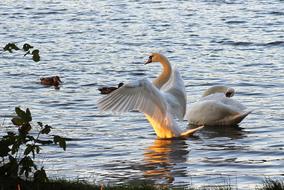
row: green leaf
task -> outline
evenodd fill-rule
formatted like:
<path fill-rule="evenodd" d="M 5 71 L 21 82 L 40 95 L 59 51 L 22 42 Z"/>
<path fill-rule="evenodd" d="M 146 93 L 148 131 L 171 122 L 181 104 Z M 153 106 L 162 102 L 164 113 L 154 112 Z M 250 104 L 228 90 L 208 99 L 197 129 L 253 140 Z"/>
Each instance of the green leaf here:
<path fill-rule="evenodd" d="M 24 172 L 26 178 L 28 178 L 30 172 L 32 172 L 32 168 L 34 168 L 36 170 L 37 168 L 30 156 L 26 156 L 20 161 L 19 165 L 21 165 L 20 174 L 21 176 Z"/>
<path fill-rule="evenodd" d="M 29 140 L 27 141 L 34 141 L 35 139 L 33 136 L 29 135 L 28 135 L 25 137 Z"/>
<path fill-rule="evenodd" d="M 8 43 L 8 45 L 7 43 L 3 49 L 5 51 L 10 51 L 8 52 L 12 53 L 12 50 L 19 50 L 19 48 L 14 44 L 16 43 Z"/>
<path fill-rule="evenodd" d="M 59 142 L 61 137 L 57 135 L 54 135 L 53 142 L 56 144 Z"/>
<path fill-rule="evenodd" d="M 21 167 L 19 174 L 20 175 L 22 175 L 24 173 L 25 169 L 24 167 Z"/>
<path fill-rule="evenodd" d="M 4 48 L 3 49 L 4 51 L 8 51 L 10 48 L 9 44 L 6 44 Z"/>
<path fill-rule="evenodd" d="M 18 117 L 13 117 L 15 118 L 11 118 L 13 119 L 11 120 L 13 124 L 17 126 L 21 126 L 24 122 L 23 119 L 22 119 Z"/>
<path fill-rule="evenodd" d="M 17 44 L 13 43 L 10 43 L 10 45 L 11 49 L 18 50 L 20 50 L 20 48 L 15 45 Z"/>
<path fill-rule="evenodd" d="M 45 125 L 43 129 L 41 130 L 41 134 L 48 134 L 51 130 L 52 127 L 48 125 Z"/>
<path fill-rule="evenodd" d="M 34 62 L 39 62 L 40 61 L 40 57 L 39 54 L 33 54 L 32 58 Z"/>
<path fill-rule="evenodd" d="M 31 151 L 32 153 L 32 151 L 34 147 L 32 145 L 28 144 L 24 152 L 24 155 L 28 155 Z"/>
<path fill-rule="evenodd" d="M 14 136 L 17 135 L 13 132 L 9 132 L 8 130 L 7 135 L 10 136 Z"/>
<path fill-rule="evenodd" d="M 48 180 L 45 170 L 44 170 L 42 166 L 41 170 L 37 170 L 34 174 L 34 181 L 37 182 L 47 182 Z"/>
<path fill-rule="evenodd" d="M 16 106 L 15 111 L 17 115 L 17 116 L 23 120 L 23 122 L 27 123 L 33 120 L 32 119 L 31 113 L 28 107 L 26 110 L 26 112 L 23 110 L 19 108 L 21 107 L 17 107 Z"/>
<path fill-rule="evenodd" d="M 15 107 L 15 111 L 18 117 L 22 118 L 23 120 L 26 116 L 26 115 L 25 111 L 21 110 L 20 107 Z"/>
<path fill-rule="evenodd" d="M 66 139 L 62 137 L 55 135 L 54 138 L 54 142 L 55 144 L 59 143 L 59 145 L 62 149 L 63 147 L 64 152 L 66 149 Z"/>
<path fill-rule="evenodd" d="M 6 176 L 11 177 L 13 178 L 18 177 L 18 165 L 17 161 L 14 157 L 10 156 L 9 157 L 10 162 L 9 162 L 5 164 L 0 167 L 0 176 Z"/>
<path fill-rule="evenodd" d="M 35 151 L 33 147 L 32 151 L 33 159 L 35 159 Z"/>
<path fill-rule="evenodd" d="M 43 125 L 42 122 L 37 122 L 37 123 L 42 129 Z"/>
<path fill-rule="evenodd" d="M 31 125 L 28 123 L 24 124 L 19 128 L 19 131 L 20 133 L 25 135 L 28 134 L 31 129 Z"/>
<path fill-rule="evenodd" d="M 3 136 L 2 140 L 0 142 L 7 144 L 5 145 L 8 146 L 13 145 L 15 143 L 16 139 L 16 137 L 14 133 L 10 132 L 7 133 L 8 135 Z"/>
<path fill-rule="evenodd" d="M 4 157 L 8 155 L 11 150 L 9 147 L 9 144 L 3 141 L 0 141 L 0 157 Z"/>
<path fill-rule="evenodd" d="M 11 151 L 12 155 L 18 152 L 19 150 L 19 148 L 22 144 L 22 138 L 19 136 L 17 136 L 13 144 L 12 143 L 12 147 Z"/>
<path fill-rule="evenodd" d="M 64 138 L 61 138 L 59 142 L 59 146 L 63 148 L 64 152 L 66 149 L 66 142 Z"/>
<path fill-rule="evenodd" d="M 37 154 L 39 154 L 41 148 L 37 145 L 35 145 L 35 149 Z"/>
<path fill-rule="evenodd" d="M 30 45 L 31 44 L 25 43 L 23 46 L 23 50 L 26 51 L 27 51 L 32 48 L 34 47 Z"/>
<path fill-rule="evenodd" d="M 37 143 L 39 143 L 43 145 L 50 144 L 51 144 L 54 142 L 50 140 L 42 140 L 38 139 L 34 141 Z"/>
<path fill-rule="evenodd" d="M 20 145 L 18 142 L 15 142 L 12 146 L 11 153 L 12 155 L 16 153 L 17 152 L 18 152 Z"/>
<path fill-rule="evenodd" d="M 26 118 L 28 122 L 32 121 L 32 118 L 31 113 L 28 107 L 26 110 Z"/>
<path fill-rule="evenodd" d="M 35 150 L 38 154 L 39 152 L 40 147 L 37 145 L 32 145 L 28 144 L 24 152 L 24 155 L 27 155 L 31 153 L 32 151 L 33 159 L 35 158 Z"/>

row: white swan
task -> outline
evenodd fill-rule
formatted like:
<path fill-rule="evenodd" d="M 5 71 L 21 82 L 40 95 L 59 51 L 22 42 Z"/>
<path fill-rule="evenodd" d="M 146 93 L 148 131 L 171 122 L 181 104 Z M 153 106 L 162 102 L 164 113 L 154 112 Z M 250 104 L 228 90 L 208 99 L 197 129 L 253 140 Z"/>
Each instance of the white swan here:
<path fill-rule="evenodd" d="M 227 87 L 225 86 L 217 85 L 212 87 L 211 87 L 204 92 L 202 96 L 203 97 L 213 94 L 218 93 L 222 93 L 227 97 L 233 97 L 235 93 L 235 90 L 232 88 Z"/>
<path fill-rule="evenodd" d="M 233 88 L 229 88 L 224 86 L 213 86 L 204 92 L 202 98 L 197 102 L 192 104 L 188 109 L 185 118 L 190 122 L 188 123 L 194 125 L 217 126 L 231 126 L 239 124 L 247 115 L 251 113 L 251 111 L 247 111 L 246 107 L 237 101 L 229 97 L 234 96 L 235 91 Z"/>
<path fill-rule="evenodd" d="M 166 57 L 157 53 L 152 53 L 145 65 L 154 62 L 162 63 L 163 69 L 162 73 L 151 83 L 148 79 L 142 79 L 126 84 L 98 101 L 98 108 L 104 111 L 123 112 L 137 110 L 145 114 L 146 117 L 153 127 L 156 134 L 159 138 L 165 138 L 186 137 L 191 135 L 195 132 L 203 127 L 203 126 L 197 128 L 184 131 L 176 124 L 175 117 L 183 120 L 186 110 L 186 97 L 184 83 L 177 69 L 172 69 L 171 65 Z"/>

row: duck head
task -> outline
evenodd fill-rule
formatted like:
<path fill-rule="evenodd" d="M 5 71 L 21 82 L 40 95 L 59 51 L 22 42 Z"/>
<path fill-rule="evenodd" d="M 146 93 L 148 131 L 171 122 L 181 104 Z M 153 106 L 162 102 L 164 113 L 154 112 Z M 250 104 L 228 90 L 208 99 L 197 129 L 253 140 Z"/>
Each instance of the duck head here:
<path fill-rule="evenodd" d="M 54 83 L 62 83 L 62 82 L 59 76 L 56 76 L 52 77 Z"/>
<path fill-rule="evenodd" d="M 125 83 L 121 82 L 118 84 L 118 88 L 122 87 L 124 84 Z"/>

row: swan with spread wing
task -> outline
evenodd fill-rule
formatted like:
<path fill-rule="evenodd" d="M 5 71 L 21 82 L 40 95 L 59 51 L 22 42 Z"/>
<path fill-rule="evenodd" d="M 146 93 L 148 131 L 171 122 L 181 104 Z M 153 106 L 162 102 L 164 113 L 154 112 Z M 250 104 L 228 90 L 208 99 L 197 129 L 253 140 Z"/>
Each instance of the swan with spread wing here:
<path fill-rule="evenodd" d="M 193 129 L 183 130 L 177 125 L 176 118 L 183 119 L 186 112 L 186 96 L 184 83 L 177 68 L 173 68 L 167 58 L 161 54 L 157 53 L 152 53 L 149 57 L 148 61 L 144 64 L 156 63 L 157 62 L 161 64 L 163 68 L 162 73 L 152 82 L 145 78 L 140 80 L 134 81 L 124 85 L 98 101 L 98 106 L 100 110 L 118 112 L 126 112 L 134 110 L 144 113 L 147 119 L 152 126 L 158 138 L 167 139 L 181 137 L 187 137 L 203 127 L 203 126 Z"/>

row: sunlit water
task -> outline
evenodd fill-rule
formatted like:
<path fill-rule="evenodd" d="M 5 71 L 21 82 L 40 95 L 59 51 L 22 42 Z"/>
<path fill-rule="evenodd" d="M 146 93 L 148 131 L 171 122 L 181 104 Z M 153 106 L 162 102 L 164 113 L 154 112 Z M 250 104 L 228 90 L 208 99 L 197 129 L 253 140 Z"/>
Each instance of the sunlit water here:
<path fill-rule="evenodd" d="M 284 172 L 284 48 L 284 2 L 279 0 L 228 1 L 224 0 L 158 1 L 151 0 L 147 1 L 126 0 L 118 2 L 109 0 L 97 1 L 82 1 L 29 1 L 1 1 L 0 6 L 0 41 L 2 46 L 9 42 L 15 42 L 20 46 L 27 42 L 40 49 L 41 61 L 37 63 L 33 62 L 30 56 L 24 57 L 24 52 L 7 53 L 1 51 L 0 74 L 1 81 L 0 102 L 0 114 L 5 126 L 10 124 L 10 118 L 15 106 L 27 107 L 31 109 L 35 121 L 40 121 L 53 125 L 53 134 L 60 134 L 70 138 L 66 153 L 55 147 L 44 147 L 40 160 L 48 171 L 49 176 L 82 179 L 93 182 L 114 184 L 134 180 L 144 180 L 159 184 L 184 187 L 230 183 L 241 189 L 252 188 L 266 177 L 274 177 L 283 178 Z M 227 85 L 235 88 L 237 92 L 234 98 L 255 111 L 241 123 L 240 128 L 216 129 L 204 129 L 188 140 L 177 140 L 173 141 L 157 140 L 154 131 L 141 113 L 126 113 L 118 116 L 99 112 L 95 103 L 101 96 L 96 88 L 105 85 L 116 85 L 120 82 L 143 77 L 155 77 L 160 71 L 159 64 L 146 66 L 142 64 L 150 52 L 160 52 L 166 55 L 180 70 L 185 83 L 189 104 L 198 100 L 204 90 L 213 85 Z M 64 82 L 60 90 L 39 85 L 39 77 L 59 75 Z M 1 134 L 7 131 L 6 127 L 0 127 Z M 186 121 L 179 124 L 186 128 Z"/>

